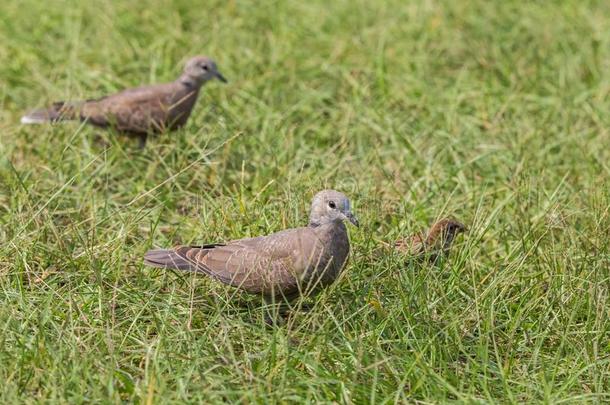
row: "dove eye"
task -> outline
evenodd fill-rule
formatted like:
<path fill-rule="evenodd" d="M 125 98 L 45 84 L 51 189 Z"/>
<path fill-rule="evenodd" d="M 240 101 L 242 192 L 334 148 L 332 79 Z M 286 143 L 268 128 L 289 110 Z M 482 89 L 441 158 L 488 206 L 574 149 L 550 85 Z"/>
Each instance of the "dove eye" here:
<path fill-rule="evenodd" d="M 207 65 L 203 65 L 202 68 L 204 71 L 208 71 L 208 66 Z"/>
<path fill-rule="evenodd" d="M 334 201 L 329 201 L 328 205 L 329 205 L 330 208 L 335 209 L 336 207 L 336 205 Z"/>

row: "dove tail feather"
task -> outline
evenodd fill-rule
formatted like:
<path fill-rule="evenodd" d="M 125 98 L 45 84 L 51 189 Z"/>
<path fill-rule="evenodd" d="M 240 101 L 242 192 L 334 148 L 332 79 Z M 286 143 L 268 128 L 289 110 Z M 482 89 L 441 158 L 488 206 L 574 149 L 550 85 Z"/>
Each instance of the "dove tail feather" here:
<path fill-rule="evenodd" d="M 60 121 L 80 119 L 79 107 L 76 105 L 63 102 L 55 102 L 50 107 L 41 109 L 34 110 L 22 117 L 20 122 L 23 124 L 37 124 L 49 122 L 56 122 Z"/>
<path fill-rule="evenodd" d="M 144 256 L 144 264 L 158 268 L 169 269 L 173 269 L 194 272 L 201 272 L 197 267 L 174 251 L 170 249 L 155 249 L 147 252 Z"/>

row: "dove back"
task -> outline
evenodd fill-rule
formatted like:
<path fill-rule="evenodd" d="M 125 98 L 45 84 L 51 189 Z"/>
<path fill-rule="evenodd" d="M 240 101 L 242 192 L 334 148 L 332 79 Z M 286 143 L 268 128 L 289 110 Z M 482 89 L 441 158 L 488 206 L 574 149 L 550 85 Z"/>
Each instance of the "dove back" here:
<path fill-rule="evenodd" d="M 149 86 L 127 90 L 117 94 L 92 101 L 87 102 L 83 104 L 79 118 L 87 121 L 94 125 L 102 127 L 112 126 L 122 132 L 134 134 L 148 134 L 159 133 L 181 127 L 187 122 L 199 94 L 199 87 L 193 88 L 178 82 Z"/>
<path fill-rule="evenodd" d="M 33 111 L 22 118 L 22 123 L 30 123 L 53 122 L 69 120 L 81 120 L 100 127 L 115 127 L 118 131 L 134 134 L 145 134 L 158 133 L 179 128 L 186 123 L 196 102 L 200 87 L 191 87 L 179 82 L 149 86 L 126 90 L 116 94 L 98 99 L 71 103 L 61 102 L 54 103 L 48 108 Z"/>

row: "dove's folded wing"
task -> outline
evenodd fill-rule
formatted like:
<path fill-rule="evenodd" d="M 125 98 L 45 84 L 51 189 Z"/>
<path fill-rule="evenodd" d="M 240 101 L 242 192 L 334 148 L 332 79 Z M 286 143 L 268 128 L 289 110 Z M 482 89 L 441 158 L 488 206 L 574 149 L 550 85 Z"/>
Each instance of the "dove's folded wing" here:
<path fill-rule="evenodd" d="M 136 133 L 159 132 L 165 130 L 164 125 L 167 120 L 172 96 L 178 90 L 173 83 L 169 83 L 126 90 L 116 94 L 85 103 L 82 109 L 82 118 L 87 119 L 91 123 L 98 126 L 112 126 L 121 131 Z"/>
<path fill-rule="evenodd" d="M 172 249 L 161 249 L 148 251 L 145 256 L 145 263 L 155 267 L 168 268 L 203 273 L 225 283 L 245 290 L 251 293 L 262 293 L 266 295 L 288 294 L 298 289 L 298 284 L 301 277 L 306 271 L 312 261 L 308 259 L 303 260 L 304 255 L 314 256 L 316 241 L 309 238 L 303 238 L 304 228 L 280 232 L 271 236 L 245 239 L 230 242 L 225 245 L 211 245 L 195 247 L 179 247 Z"/>

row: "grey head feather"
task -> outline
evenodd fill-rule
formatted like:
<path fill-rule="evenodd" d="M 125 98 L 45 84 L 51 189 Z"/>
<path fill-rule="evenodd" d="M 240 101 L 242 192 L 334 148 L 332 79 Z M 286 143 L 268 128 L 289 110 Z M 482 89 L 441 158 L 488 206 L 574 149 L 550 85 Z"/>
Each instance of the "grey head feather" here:
<path fill-rule="evenodd" d="M 344 194 L 335 190 L 324 190 L 317 193 L 314 197 L 311 205 L 310 214 L 309 226 L 316 227 L 324 224 L 341 222 L 347 220 L 356 226 L 360 225 L 351 210 L 351 204 L 349 198 Z"/>
<path fill-rule="evenodd" d="M 179 81 L 183 84 L 193 87 L 199 87 L 208 81 L 215 79 L 217 79 L 224 83 L 228 83 L 223 75 L 219 72 L 216 64 L 212 59 L 206 56 L 195 56 L 187 61 L 182 75 L 180 76 Z"/>

